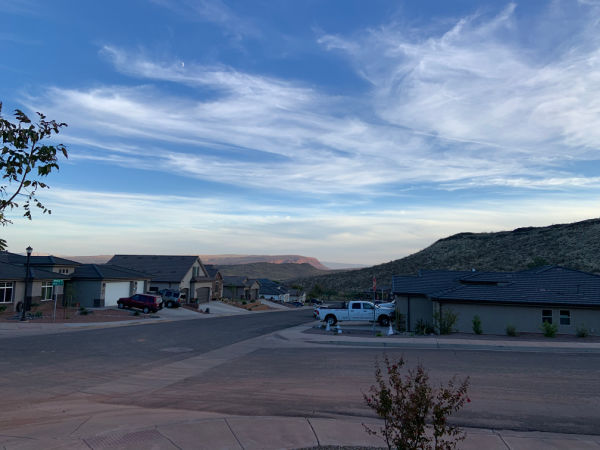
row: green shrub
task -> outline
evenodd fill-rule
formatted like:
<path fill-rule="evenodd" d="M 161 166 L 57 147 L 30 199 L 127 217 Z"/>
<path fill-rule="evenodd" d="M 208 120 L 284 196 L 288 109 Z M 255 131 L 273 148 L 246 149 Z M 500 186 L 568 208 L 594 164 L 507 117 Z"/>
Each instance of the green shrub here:
<path fill-rule="evenodd" d="M 424 335 L 433 334 L 435 330 L 434 329 L 430 324 L 422 319 L 419 319 L 415 325 L 415 333 L 418 335 Z"/>
<path fill-rule="evenodd" d="M 558 330 L 558 326 L 549 322 L 543 322 L 541 326 L 542 331 L 545 337 L 547 337 L 554 338 Z"/>
<path fill-rule="evenodd" d="M 472 322 L 473 332 L 476 334 L 481 335 L 483 331 L 482 328 L 482 322 L 479 316 L 475 315 L 472 320 Z"/>
<path fill-rule="evenodd" d="M 454 327 L 456 323 L 458 318 L 457 314 L 450 310 L 445 309 L 440 313 L 436 311 L 433 316 L 436 330 L 437 334 L 444 335 L 449 334 L 454 331 Z"/>
<path fill-rule="evenodd" d="M 449 424 L 448 418 L 462 408 L 466 402 L 470 402 L 467 393 L 469 378 L 460 381 L 453 377 L 446 385 L 442 384 L 436 388 L 430 383 L 428 373 L 420 363 L 415 369 L 409 369 L 403 374 L 401 370 L 405 363 L 402 357 L 395 363 L 385 356 L 383 369 L 376 361 L 375 378 L 376 382 L 363 397 L 368 407 L 374 410 L 383 421 L 381 428 L 373 429 L 363 424 L 367 432 L 372 435 L 380 435 L 386 442 L 388 449 L 455 449 L 460 441 L 464 440 L 466 436 L 460 428 Z"/>
<path fill-rule="evenodd" d="M 576 327 L 576 333 L 577 337 L 583 338 L 588 336 L 589 334 L 589 329 L 582 324 L 581 324 Z"/>
<path fill-rule="evenodd" d="M 245 301 L 244 299 L 242 302 L 242 305 L 246 305 L 247 303 L 246 299 Z"/>
<path fill-rule="evenodd" d="M 0 305 L 0 312 L 4 312 L 7 308 L 8 307 L 4 305 Z"/>
<path fill-rule="evenodd" d="M 133 314 L 135 316 L 139 316 L 140 314 L 140 312 L 138 311 L 134 311 Z"/>
<path fill-rule="evenodd" d="M 40 311 L 36 311 L 34 315 L 35 318 L 41 318 L 43 317 L 43 313 Z"/>
<path fill-rule="evenodd" d="M 506 334 L 513 337 L 517 336 L 516 326 L 508 324 L 506 328 Z"/>

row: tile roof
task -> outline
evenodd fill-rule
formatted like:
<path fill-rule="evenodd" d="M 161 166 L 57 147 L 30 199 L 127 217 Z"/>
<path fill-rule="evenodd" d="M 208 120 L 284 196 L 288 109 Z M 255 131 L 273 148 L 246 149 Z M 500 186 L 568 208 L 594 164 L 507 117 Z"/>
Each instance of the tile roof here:
<path fill-rule="evenodd" d="M 226 286 L 235 286 L 237 287 L 246 286 L 246 284 L 247 278 L 243 276 L 224 276 L 223 279 L 223 285 Z"/>
<path fill-rule="evenodd" d="M 25 266 L 17 264 L 9 264 L 4 262 L 0 262 L 0 280 L 25 280 Z M 29 277 L 33 280 L 69 279 L 70 277 L 67 275 L 57 273 L 30 266 L 29 271 Z"/>
<path fill-rule="evenodd" d="M 72 279 L 113 279 L 132 280 L 148 279 L 152 278 L 149 274 L 111 264 L 82 264 L 76 268 L 74 272 L 71 276 Z"/>
<path fill-rule="evenodd" d="M 196 256 L 189 256 L 175 255 L 171 256 L 165 255 L 114 255 L 107 263 L 128 268 L 151 275 L 154 282 L 181 282 L 192 266 L 199 258 Z"/>
<path fill-rule="evenodd" d="M 284 295 L 288 292 L 288 288 L 274 281 L 267 279 L 258 279 L 259 286 L 259 295 Z"/>
<path fill-rule="evenodd" d="M 516 272 L 439 272 L 423 272 L 417 277 L 394 277 L 394 292 L 401 294 L 423 294 L 435 300 L 445 302 L 460 302 L 551 305 L 590 306 L 600 306 L 600 276 L 557 266 L 547 266 L 539 269 Z"/>
<path fill-rule="evenodd" d="M 30 256 L 30 265 L 41 266 L 48 265 L 46 266 L 62 265 L 77 266 L 81 264 L 78 262 L 58 257 L 51 255 L 45 256 Z M 0 261 L 9 263 L 14 264 L 26 264 L 27 256 L 9 252 L 2 252 L 0 255 Z"/>
<path fill-rule="evenodd" d="M 477 272 L 467 271 L 453 271 L 431 270 L 419 271 L 419 276 L 393 276 L 392 281 L 392 292 L 396 294 L 412 294 L 429 295 L 437 292 L 441 290 L 448 289 L 459 285 L 461 278 L 469 276 Z"/>

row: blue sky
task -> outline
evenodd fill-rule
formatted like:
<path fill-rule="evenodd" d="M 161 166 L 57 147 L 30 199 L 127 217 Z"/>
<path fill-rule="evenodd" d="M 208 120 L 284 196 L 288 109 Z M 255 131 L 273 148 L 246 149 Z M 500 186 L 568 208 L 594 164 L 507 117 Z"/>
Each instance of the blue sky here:
<path fill-rule="evenodd" d="M 0 0 L 0 98 L 5 116 L 15 108 L 41 112 L 70 126 L 58 138 L 71 152 L 40 197 L 52 210 L 52 215 L 34 214 L 34 221 L 22 220 L 16 211 L 10 216 L 15 223 L 1 230 L 13 252 L 30 245 L 38 252 L 72 255 L 125 253 L 198 254 L 301 254 L 329 261 L 370 264 L 390 261 L 424 248 L 437 239 L 460 231 L 492 231 L 575 221 L 599 216 L 600 172 L 600 2 L 592 0 L 499 2 L 495 1 L 372 1 L 332 0 L 278 1 L 142 0 L 89 2 L 26 0 Z"/>

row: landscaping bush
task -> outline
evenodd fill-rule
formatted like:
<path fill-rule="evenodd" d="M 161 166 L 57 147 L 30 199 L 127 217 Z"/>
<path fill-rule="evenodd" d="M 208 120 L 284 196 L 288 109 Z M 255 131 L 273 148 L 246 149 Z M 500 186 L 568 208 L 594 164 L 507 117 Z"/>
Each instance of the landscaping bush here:
<path fill-rule="evenodd" d="M 558 330 L 558 325 L 547 322 L 543 322 L 541 328 L 544 335 L 546 337 L 554 338 Z"/>
<path fill-rule="evenodd" d="M 454 325 L 456 324 L 458 318 L 457 314 L 450 310 L 445 309 L 441 314 L 436 311 L 433 316 L 436 330 L 437 334 L 444 335 L 452 333 L 454 329 Z"/>
<path fill-rule="evenodd" d="M 418 335 L 424 335 L 433 334 L 434 332 L 434 328 L 427 322 L 422 319 L 419 319 L 415 325 L 415 333 Z"/>
<path fill-rule="evenodd" d="M 473 332 L 476 334 L 481 335 L 483 331 L 482 328 L 482 322 L 479 316 L 477 315 L 476 314 L 473 318 L 472 322 Z"/>
<path fill-rule="evenodd" d="M 8 307 L 4 305 L 0 305 L 0 312 L 4 312 L 7 308 Z"/>
<path fill-rule="evenodd" d="M 582 338 L 587 337 L 589 334 L 589 329 L 582 324 L 576 327 L 576 336 Z"/>
<path fill-rule="evenodd" d="M 506 334 L 513 337 L 517 336 L 517 334 L 516 327 L 513 325 L 507 325 L 506 330 Z"/>
<path fill-rule="evenodd" d="M 459 442 L 465 439 L 465 433 L 459 428 L 448 423 L 449 416 L 458 411 L 470 400 L 467 396 L 468 378 L 460 382 L 453 378 L 444 387 L 442 383 L 438 389 L 430 386 L 428 373 L 420 364 L 413 370 L 408 369 L 404 375 L 400 372 L 405 363 L 403 358 L 393 364 L 386 355 L 384 371 L 376 361 L 375 379 L 377 384 L 371 386 L 368 394 L 362 394 L 366 403 L 385 422 L 381 428 L 374 430 L 363 424 L 369 434 L 382 436 L 389 448 L 410 450 L 425 449 L 446 450 L 455 449 Z"/>

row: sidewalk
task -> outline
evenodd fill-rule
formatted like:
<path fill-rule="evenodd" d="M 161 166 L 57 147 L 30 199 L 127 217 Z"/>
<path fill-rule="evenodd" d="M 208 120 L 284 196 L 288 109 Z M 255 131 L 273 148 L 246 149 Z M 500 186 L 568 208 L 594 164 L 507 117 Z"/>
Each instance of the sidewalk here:
<path fill-rule="evenodd" d="M 60 423 L 29 425 L 10 429 L 10 436 L 0 433 L 0 445 L 7 449 L 107 449 L 243 449 L 247 450 L 294 449 L 310 449 L 326 446 L 356 448 L 387 448 L 380 437 L 367 434 L 362 423 L 375 429 L 381 423 L 371 418 L 336 419 L 332 418 L 219 416 L 210 413 L 186 412 L 184 421 L 180 410 L 140 410 L 125 407 L 118 411 L 107 411 L 87 417 L 71 418 Z M 533 450 L 537 449 L 600 450 L 600 436 L 596 436 L 465 428 L 467 438 L 459 446 L 460 450 Z"/>
<path fill-rule="evenodd" d="M 407 347 L 425 349 L 448 349 L 481 350 L 536 352 L 548 351 L 559 352 L 594 353 L 600 352 L 600 342 L 596 339 L 591 342 L 584 338 L 576 340 L 566 341 L 549 338 L 507 338 L 499 336 L 495 337 L 486 336 L 482 337 L 469 336 L 453 337 L 453 335 L 442 336 L 434 335 L 429 336 L 387 335 L 387 328 L 376 327 L 375 332 L 380 331 L 382 336 L 376 336 L 372 331 L 372 325 L 354 325 L 342 323 L 342 332 L 338 334 L 336 326 L 328 332 L 320 328 L 320 323 L 315 321 L 311 324 L 304 325 L 277 332 L 280 337 L 291 340 L 300 340 L 310 344 L 340 346 L 375 347 Z"/>

